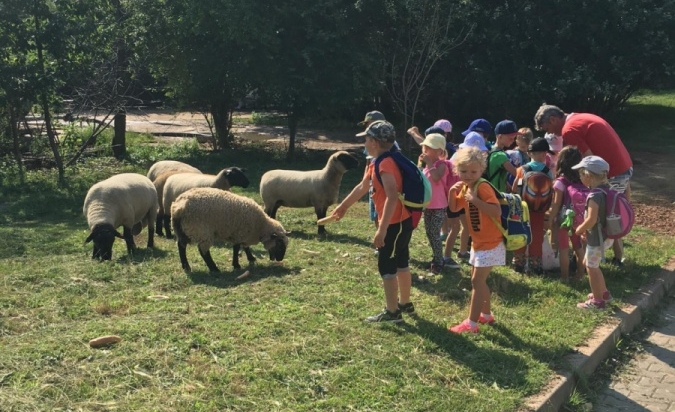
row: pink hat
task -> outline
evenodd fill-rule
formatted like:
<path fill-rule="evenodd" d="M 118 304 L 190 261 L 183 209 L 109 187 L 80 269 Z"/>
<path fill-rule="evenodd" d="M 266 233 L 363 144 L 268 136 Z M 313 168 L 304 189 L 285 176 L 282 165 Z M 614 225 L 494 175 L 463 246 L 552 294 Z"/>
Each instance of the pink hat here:
<path fill-rule="evenodd" d="M 434 124 L 434 126 L 440 127 L 446 133 L 450 133 L 452 130 L 452 125 L 449 120 L 443 119 L 438 119 Z"/>

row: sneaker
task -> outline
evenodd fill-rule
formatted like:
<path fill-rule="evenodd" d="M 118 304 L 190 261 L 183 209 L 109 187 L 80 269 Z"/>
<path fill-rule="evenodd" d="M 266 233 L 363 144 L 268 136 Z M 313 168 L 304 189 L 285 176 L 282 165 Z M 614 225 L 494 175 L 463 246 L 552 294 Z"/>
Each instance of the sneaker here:
<path fill-rule="evenodd" d="M 470 259 L 470 253 L 468 252 L 458 252 L 457 255 L 458 259 L 462 260 L 467 261 Z"/>
<path fill-rule="evenodd" d="M 604 300 L 596 300 L 592 298 L 584 302 L 579 303 L 578 302 L 577 307 L 583 309 L 605 309 L 606 305 Z"/>
<path fill-rule="evenodd" d="M 525 266 L 523 265 L 513 265 L 513 270 L 518 273 L 522 273 L 521 274 L 525 273 Z"/>
<path fill-rule="evenodd" d="M 618 268 L 622 268 L 624 265 L 623 261 L 620 259 L 616 258 L 612 258 L 611 262 L 610 260 L 610 265 L 616 266 Z"/>
<path fill-rule="evenodd" d="M 606 290 L 603 292 L 602 299 L 607 303 L 608 303 L 614 300 L 611 294 L 608 290 Z M 587 295 L 587 299 L 594 299 L 594 296 L 592 292 Z"/>
<path fill-rule="evenodd" d="M 495 318 L 493 315 L 489 315 L 491 316 L 487 318 L 482 315 L 484 314 L 482 314 L 479 316 L 478 323 L 491 325 L 495 323 Z"/>
<path fill-rule="evenodd" d="M 383 311 L 375 315 L 366 318 L 365 321 L 371 323 L 382 322 L 386 322 L 399 323 L 403 321 L 402 315 L 400 309 L 393 313 L 388 311 L 386 308 Z"/>
<path fill-rule="evenodd" d="M 409 303 L 401 304 L 399 301 L 398 306 L 398 308 L 399 312 L 404 313 L 409 315 L 413 315 L 416 313 L 415 310 L 414 304 L 411 302 L 407 302 Z"/>
<path fill-rule="evenodd" d="M 432 263 L 430 267 L 430 271 L 434 274 L 439 274 L 441 273 L 443 269 L 443 265 L 442 264 L 440 265 Z"/>
<path fill-rule="evenodd" d="M 467 319 L 462 322 L 461 323 L 450 328 L 448 328 L 449 331 L 457 334 L 470 332 L 471 333 L 479 333 L 479 329 L 478 326 L 472 327 L 471 327 L 469 318 Z"/>
<path fill-rule="evenodd" d="M 444 266 L 446 267 L 455 269 L 456 268 L 460 268 L 460 264 L 450 257 L 445 257 L 443 258 Z"/>

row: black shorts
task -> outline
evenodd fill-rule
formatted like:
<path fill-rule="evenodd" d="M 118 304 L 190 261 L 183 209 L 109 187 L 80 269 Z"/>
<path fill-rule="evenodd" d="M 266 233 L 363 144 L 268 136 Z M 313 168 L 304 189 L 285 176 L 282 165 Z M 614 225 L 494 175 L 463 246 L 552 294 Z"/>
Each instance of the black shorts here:
<path fill-rule="evenodd" d="M 448 206 L 447 211 L 447 217 L 450 218 L 456 218 L 461 216 L 461 215 L 465 214 L 465 212 L 464 208 L 463 208 L 456 212 L 452 212 Z"/>
<path fill-rule="evenodd" d="M 409 267 L 409 245 L 413 231 L 412 224 L 412 219 L 409 218 L 401 222 L 389 225 L 385 238 L 385 245 L 378 249 L 378 270 L 381 276 L 392 275 L 396 274 L 397 270 Z M 392 258 L 392 251 L 394 253 Z"/>

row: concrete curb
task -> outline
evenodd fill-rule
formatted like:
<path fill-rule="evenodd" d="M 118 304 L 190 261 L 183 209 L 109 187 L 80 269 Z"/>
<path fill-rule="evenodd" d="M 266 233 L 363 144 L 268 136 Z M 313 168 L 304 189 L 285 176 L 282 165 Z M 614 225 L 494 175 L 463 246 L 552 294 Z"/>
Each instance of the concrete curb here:
<path fill-rule="evenodd" d="M 619 312 L 614 315 L 609 323 L 598 328 L 584 347 L 577 348 L 578 352 L 567 357 L 569 372 L 559 374 L 553 378 L 549 387 L 539 394 L 532 397 L 525 405 L 527 410 L 541 412 L 557 412 L 569 398 L 577 383 L 579 376 L 589 376 L 610 355 L 621 335 L 629 333 L 641 323 L 643 313 L 656 307 L 675 286 L 675 257 L 672 257 L 658 274 L 646 285 L 628 299 L 628 303 L 620 308 Z"/>

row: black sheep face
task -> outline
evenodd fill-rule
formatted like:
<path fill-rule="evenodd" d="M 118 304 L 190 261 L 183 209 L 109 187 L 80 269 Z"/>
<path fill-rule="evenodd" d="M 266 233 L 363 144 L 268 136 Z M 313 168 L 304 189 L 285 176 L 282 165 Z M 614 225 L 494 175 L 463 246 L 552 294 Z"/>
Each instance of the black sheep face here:
<path fill-rule="evenodd" d="M 281 236 L 277 234 L 273 234 L 268 240 L 263 242 L 264 245 L 269 254 L 271 260 L 279 262 L 282 261 L 285 256 L 286 251 L 287 247 L 288 239 L 285 235 Z"/>
<path fill-rule="evenodd" d="M 342 152 L 344 153 L 340 153 L 337 157 L 337 160 L 344 165 L 345 169 L 348 170 L 353 169 L 357 167 L 359 162 L 357 158 L 346 152 Z"/>
<path fill-rule="evenodd" d="M 241 169 L 237 167 L 230 167 L 227 172 L 227 179 L 230 185 L 244 188 L 248 187 L 250 183 L 249 180 L 244 173 L 245 169 Z"/>
<path fill-rule="evenodd" d="M 103 227 L 96 227 L 86 239 L 85 244 L 93 240 L 93 250 L 92 259 L 105 260 L 111 260 L 112 256 L 112 249 L 114 241 L 116 237 L 123 238 L 123 236 L 113 228 L 110 226 L 105 226 Z"/>

